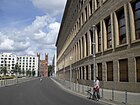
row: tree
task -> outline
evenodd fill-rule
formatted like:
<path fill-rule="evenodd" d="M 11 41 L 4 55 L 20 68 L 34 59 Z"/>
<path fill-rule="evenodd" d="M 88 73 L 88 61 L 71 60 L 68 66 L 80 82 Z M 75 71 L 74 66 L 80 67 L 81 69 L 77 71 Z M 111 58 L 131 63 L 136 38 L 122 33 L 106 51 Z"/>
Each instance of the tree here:
<path fill-rule="evenodd" d="M 15 66 L 15 67 L 13 71 L 17 76 L 17 73 L 21 74 L 21 70 L 17 62 Z"/>
<path fill-rule="evenodd" d="M 33 69 L 32 74 L 33 78 L 34 77 L 36 73 Z"/>
<path fill-rule="evenodd" d="M 53 68 L 52 65 L 49 65 L 48 68 L 48 73 L 50 77 L 54 71 L 53 72 Z"/>
<path fill-rule="evenodd" d="M 6 67 L 2 67 L 1 70 L 1 71 L 5 76 L 7 72 L 8 72 Z"/>
<path fill-rule="evenodd" d="M 27 70 L 26 73 L 27 76 L 31 76 L 31 70 Z"/>
<path fill-rule="evenodd" d="M 24 77 L 25 71 L 26 70 L 22 70 L 22 73 Z"/>

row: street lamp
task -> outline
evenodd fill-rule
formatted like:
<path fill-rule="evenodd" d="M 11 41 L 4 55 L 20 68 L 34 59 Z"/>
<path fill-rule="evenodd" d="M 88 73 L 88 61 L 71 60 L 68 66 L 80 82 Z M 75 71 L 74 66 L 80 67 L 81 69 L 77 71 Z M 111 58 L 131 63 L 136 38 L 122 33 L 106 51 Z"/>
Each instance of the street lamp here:
<path fill-rule="evenodd" d="M 95 32 L 96 26 L 94 25 L 92 25 L 93 36 L 93 40 L 92 44 L 93 48 L 93 65 L 94 63 L 93 68 L 93 82 L 95 80 L 95 76 L 96 64 L 96 54 L 95 56 L 96 50 L 96 44 L 95 40 L 96 36 L 95 38 Z"/>

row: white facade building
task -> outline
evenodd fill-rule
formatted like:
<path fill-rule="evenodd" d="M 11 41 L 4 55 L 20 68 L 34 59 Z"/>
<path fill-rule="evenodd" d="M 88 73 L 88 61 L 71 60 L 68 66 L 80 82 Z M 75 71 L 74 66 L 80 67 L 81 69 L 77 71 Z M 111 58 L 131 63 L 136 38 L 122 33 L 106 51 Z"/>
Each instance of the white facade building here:
<path fill-rule="evenodd" d="M 6 74 L 11 74 L 11 70 L 13 70 L 17 61 L 17 56 L 13 54 L 9 53 L 2 53 L 4 54 L 0 54 L 0 68 L 5 66 L 7 69 L 8 73 Z"/>
<path fill-rule="evenodd" d="M 18 66 L 19 66 L 21 71 L 25 70 L 24 71 L 26 76 L 26 71 L 28 71 L 28 70 L 32 72 L 33 71 L 35 71 L 35 76 L 38 76 L 38 57 L 28 56 L 19 56 L 9 53 L 2 53 L 4 54 L 0 54 L 0 68 L 5 66 L 7 69 L 8 73 L 6 74 L 10 75 L 12 70 L 14 70 L 16 64 L 18 64 Z"/>
<path fill-rule="evenodd" d="M 29 70 L 30 71 L 35 71 L 35 76 L 38 76 L 38 57 L 28 56 L 17 56 L 17 62 L 19 66 L 22 71 L 24 70 L 25 72 Z"/>

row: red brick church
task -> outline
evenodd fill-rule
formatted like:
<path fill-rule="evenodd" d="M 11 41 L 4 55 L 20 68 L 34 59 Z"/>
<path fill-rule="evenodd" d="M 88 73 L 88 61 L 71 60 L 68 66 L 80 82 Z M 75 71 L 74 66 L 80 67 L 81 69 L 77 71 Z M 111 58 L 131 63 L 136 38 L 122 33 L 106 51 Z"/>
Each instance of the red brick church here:
<path fill-rule="evenodd" d="M 41 60 L 40 57 L 40 53 L 37 53 L 37 56 L 39 60 L 39 76 L 48 77 L 48 55 L 49 54 L 45 53 L 45 60 Z"/>

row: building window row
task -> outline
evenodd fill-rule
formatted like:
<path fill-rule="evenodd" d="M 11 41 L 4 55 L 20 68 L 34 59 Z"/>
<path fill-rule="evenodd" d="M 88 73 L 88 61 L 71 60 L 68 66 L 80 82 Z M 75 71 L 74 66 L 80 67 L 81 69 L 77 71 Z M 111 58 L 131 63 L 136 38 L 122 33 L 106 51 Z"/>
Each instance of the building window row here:
<path fill-rule="evenodd" d="M 89 30 L 86 34 L 82 36 L 82 38 L 78 40 L 73 49 L 75 49 L 76 50 L 72 50 L 73 54 L 73 55 L 76 59 L 76 61 L 81 59 L 92 54 L 93 52 L 92 41 L 93 43 L 93 34 L 97 35 L 96 36 L 96 53 L 101 52 L 102 52 L 102 47 L 105 50 L 112 48 L 113 49 L 119 47 L 119 46 L 124 44 L 128 44 L 127 40 L 129 36 L 128 36 L 126 28 L 126 18 L 124 8 L 122 8 L 112 14 L 108 16 L 102 21 L 101 21 L 96 25 L 96 29 L 94 34 L 92 30 Z M 140 40 L 140 33 L 137 32 L 139 32 L 139 28 L 136 28 L 137 34 L 132 34 L 131 36 L 135 35 L 135 40 Z M 140 15 L 137 15 L 137 19 L 139 19 L 135 21 L 135 25 L 139 25 Z M 136 2 L 135 5 L 140 3 L 140 1 L 138 2 Z M 140 10 L 137 5 L 138 10 L 136 11 Z M 113 21 L 116 21 L 114 24 Z M 103 30 L 100 29 L 103 27 Z M 112 30 L 115 29 L 114 31 Z M 76 56 L 78 55 L 79 57 Z M 131 43 L 133 43 L 132 41 Z M 140 8 L 140 5 L 139 6 Z M 113 40 L 114 39 L 116 40 Z M 80 48 L 77 48 L 78 47 Z"/>
<path fill-rule="evenodd" d="M 113 61 L 109 61 L 105 63 L 106 67 L 106 68 L 103 69 L 102 66 L 103 68 L 103 64 L 101 63 L 97 63 L 97 69 L 96 67 L 97 72 L 96 73 L 96 77 L 98 76 L 100 81 L 103 81 L 103 74 L 106 79 L 104 80 L 107 81 L 114 81 L 114 71 L 115 73 L 113 66 L 114 66 Z M 129 73 L 128 66 L 128 59 L 120 59 L 122 60 L 118 60 L 118 81 L 123 82 L 129 82 L 129 76 L 128 73 L 129 75 L 128 71 Z M 89 80 L 93 80 L 93 64 L 89 65 L 83 66 L 78 69 L 79 70 L 78 73 L 79 71 L 78 75 L 78 79 Z M 136 73 L 136 82 L 140 82 L 140 57 L 136 57 L 135 59 L 136 63 L 135 61 L 136 68 L 134 68 Z M 107 71 L 102 71 L 105 70 Z"/>

